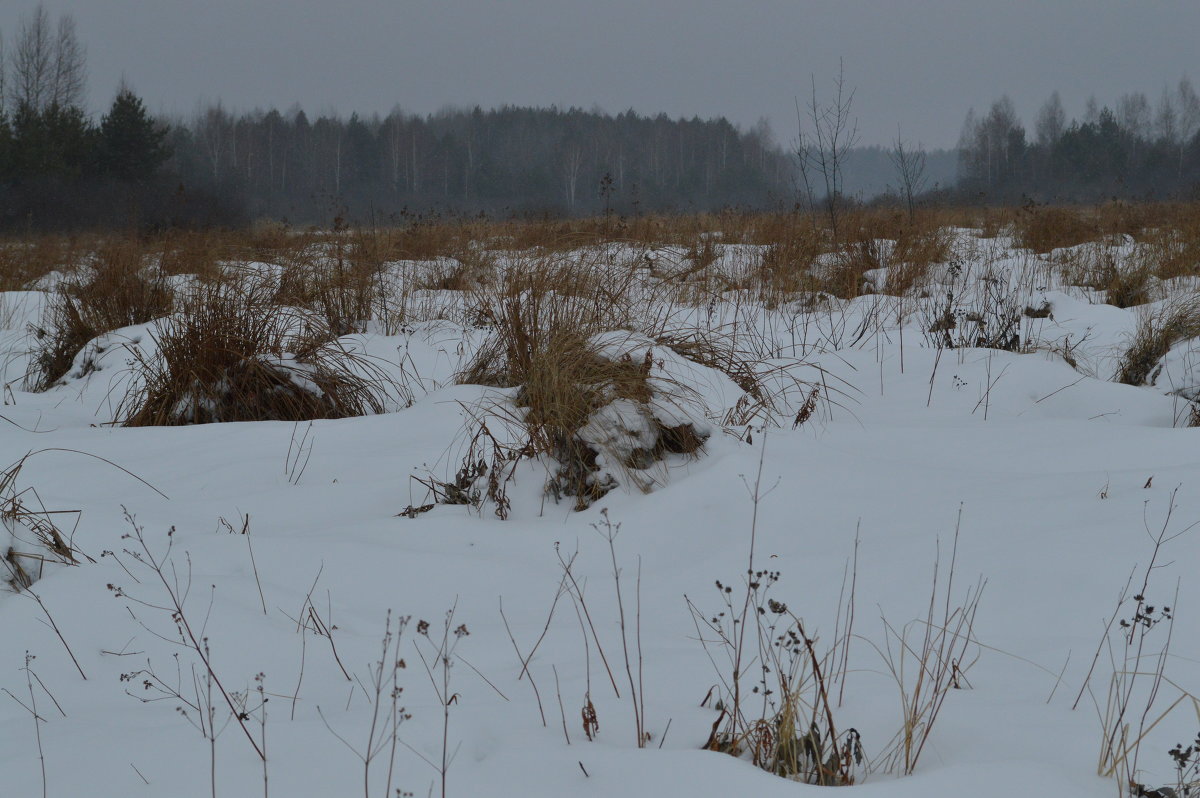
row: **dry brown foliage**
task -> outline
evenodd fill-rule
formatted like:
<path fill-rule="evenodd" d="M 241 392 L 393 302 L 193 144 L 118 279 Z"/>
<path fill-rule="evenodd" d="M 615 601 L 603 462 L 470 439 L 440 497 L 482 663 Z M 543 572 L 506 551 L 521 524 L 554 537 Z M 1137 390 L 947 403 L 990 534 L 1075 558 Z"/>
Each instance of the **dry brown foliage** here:
<path fill-rule="evenodd" d="M 67 271 L 75 268 L 93 245 L 91 240 L 81 236 L 57 236 L 48 234 L 25 238 L 20 237 L 0 239 L 0 291 L 27 290 L 41 278 L 54 271 Z"/>
<path fill-rule="evenodd" d="M 125 426 L 177 425 L 233 421 L 278 420 L 294 421 L 352 416 L 383 411 L 381 373 L 362 357 L 343 350 L 320 317 L 287 311 L 274 304 L 266 290 L 226 283 L 204 285 L 184 299 L 177 314 L 159 324 L 154 334 L 158 350 L 149 354 L 135 350 L 135 360 L 145 382 L 125 397 L 117 416 Z"/>
<path fill-rule="evenodd" d="M 1140 315 L 1137 328 L 1128 348 L 1120 361 L 1114 380 L 1129 385 L 1153 384 L 1157 377 L 1156 366 L 1175 344 L 1181 341 L 1200 336 L 1200 299 L 1193 295 L 1171 301 L 1153 310 L 1148 309 Z"/>
<path fill-rule="evenodd" d="M 1039 253 L 1045 253 L 1058 248 L 1069 247 L 1099 239 L 1102 235 L 1102 230 L 1093 213 L 1083 209 L 1048 206 L 1032 206 L 1023 208 L 1014 217 L 1014 237 L 1018 245 Z"/>
<path fill-rule="evenodd" d="M 136 241 L 119 240 L 103 243 L 92 257 L 92 263 L 82 273 L 66 279 L 52 295 L 43 319 L 34 331 L 38 345 L 26 381 L 32 390 L 46 390 L 55 384 L 68 372 L 77 354 L 91 340 L 107 332 L 131 325 L 145 323 L 170 314 L 173 304 L 173 292 L 161 273 L 146 262 L 143 250 Z"/>
<path fill-rule="evenodd" d="M 463 383 L 519 388 L 514 402 L 529 436 L 521 456 L 548 456 L 560 465 L 547 488 L 554 494 L 574 497 L 580 510 L 615 486 L 610 480 L 597 479 L 599 454 L 615 455 L 613 464 L 628 469 L 645 468 L 667 453 L 694 453 L 704 441 L 691 427 L 666 427 L 654 417 L 648 405 L 665 383 L 660 379 L 653 390 L 649 381 L 653 362 L 650 350 L 643 357 L 613 356 L 594 337 L 602 332 L 629 328 L 631 319 L 627 303 L 634 270 L 600 262 L 542 255 L 509 267 L 498 285 L 474 290 L 474 313 L 479 324 L 489 327 L 493 334 L 458 378 Z M 579 435 L 598 410 L 618 400 L 629 400 L 656 433 L 653 444 L 624 453 L 602 452 Z"/>

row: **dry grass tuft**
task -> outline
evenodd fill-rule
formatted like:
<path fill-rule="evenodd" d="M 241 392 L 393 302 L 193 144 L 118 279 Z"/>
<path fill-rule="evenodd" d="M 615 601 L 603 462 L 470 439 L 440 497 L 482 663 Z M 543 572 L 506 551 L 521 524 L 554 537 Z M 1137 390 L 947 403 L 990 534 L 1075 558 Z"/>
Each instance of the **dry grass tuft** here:
<path fill-rule="evenodd" d="M 798 226 L 784 232 L 786 236 L 770 244 L 764 249 L 754 277 L 759 286 L 761 299 L 771 307 L 775 307 L 800 295 L 820 290 L 820 283 L 811 271 L 814 262 L 822 249 L 822 245 L 814 230 L 808 226 Z"/>
<path fill-rule="evenodd" d="M 1137 327 L 1130 345 L 1121 359 L 1114 379 L 1121 383 L 1131 385 L 1153 384 L 1157 378 L 1158 364 L 1174 345 L 1181 341 L 1200 336 L 1200 297 L 1192 295 L 1179 299 L 1172 300 L 1157 308 L 1147 310 L 1140 314 Z"/>
<path fill-rule="evenodd" d="M 868 273 L 883 268 L 887 261 L 884 247 L 879 240 L 864 236 L 855 239 L 844 245 L 836 257 L 821 264 L 817 270 L 822 282 L 822 289 L 832 295 L 842 299 L 852 299 L 875 291 L 874 283 L 866 278 Z"/>
<path fill-rule="evenodd" d="M 1150 271 L 1141 267 L 1123 269 L 1115 267 L 1106 274 L 1107 280 L 1100 286 L 1106 293 L 1107 303 L 1119 308 L 1129 308 L 1145 304 L 1150 301 Z"/>
<path fill-rule="evenodd" d="M 1200 275 L 1200 215 L 1193 207 L 1189 214 L 1186 209 L 1177 210 L 1170 216 L 1167 224 L 1150 230 L 1147 234 L 1142 257 L 1146 267 L 1157 277 L 1164 280 Z"/>
<path fill-rule="evenodd" d="M 1129 236 L 1135 239 L 1140 239 L 1150 227 L 1154 225 L 1156 219 L 1162 218 L 1166 208 L 1160 204 L 1138 203 L 1117 200 L 1100 205 L 1094 212 L 1097 227 L 1103 236 Z"/>
<path fill-rule="evenodd" d="M 381 261 L 343 240 L 331 243 L 326 252 L 311 252 L 285 260 L 276 299 L 279 304 L 307 308 L 322 315 L 329 330 L 336 336 L 365 332 L 366 326 L 382 303 Z"/>
<path fill-rule="evenodd" d="M 170 314 L 174 300 L 173 292 L 162 274 L 152 267 L 146 267 L 142 249 L 135 241 L 119 241 L 104 245 L 95 253 L 92 264 L 84 273 L 63 282 L 53 294 L 41 323 L 34 331 L 38 344 L 26 382 L 35 391 L 47 390 L 64 377 L 70 369 L 77 354 L 90 341 L 103 334 L 126 326 L 145 323 Z"/>
<path fill-rule="evenodd" d="M 457 379 L 462 383 L 519 388 L 515 402 L 529 437 L 522 455 L 551 457 L 559 466 L 546 488 L 553 496 L 575 496 L 577 509 L 582 509 L 616 485 L 604 468 L 645 469 L 668 453 L 692 453 L 699 449 L 707 435 L 687 426 L 661 422 L 650 405 L 666 384 L 661 378 L 651 381 L 653 354 L 648 348 L 643 356 L 617 355 L 595 337 L 600 333 L 629 327 L 630 317 L 623 305 L 634 273 L 630 270 L 599 270 L 598 265 L 544 256 L 507 270 L 500 285 L 475 291 L 475 312 L 478 322 L 493 329 L 492 336 Z M 629 434 L 628 440 L 603 442 L 610 426 Z"/>
<path fill-rule="evenodd" d="M 155 335 L 159 351 L 149 354 L 134 352 L 145 382 L 124 398 L 118 417 L 125 426 L 179 425 L 231 421 L 285 420 L 294 421 L 352 416 L 383 412 L 384 376 L 367 361 L 339 346 L 332 331 L 320 318 L 275 306 L 262 290 L 246 292 L 232 284 L 212 284 L 201 287 L 184 301 L 178 313 L 158 325 Z"/>
<path fill-rule="evenodd" d="M 930 267 L 935 264 L 948 262 L 953 256 L 951 235 L 944 227 L 915 225 L 905 229 L 897 239 L 890 258 L 890 267 L 887 278 L 885 292 L 895 296 L 902 296 L 925 283 Z"/>
<path fill-rule="evenodd" d="M 496 259 L 494 255 L 478 247 L 470 247 L 455 253 L 455 257 L 442 257 L 428 264 L 416 283 L 415 288 L 429 290 L 470 291 L 478 289 L 495 277 Z"/>
<path fill-rule="evenodd" d="M 267 259 L 274 251 L 269 252 L 255 232 L 243 233 L 209 230 L 199 231 L 180 230 L 167 232 L 159 238 L 144 242 L 147 252 L 157 258 L 160 270 L 167 275 L 194 275 L 204 281 L 213 281 L 223 278 L 222 263 L 240 258 Z"/>
<path fill-rule="evenodd" d="M 10 589 L 18 591 L 28 588 L 41 577 L 46 566 L 53 564 L 74 565 L 87 558 L 73 546 L 73 529 L 61 529 L 55 519 L 73 515 L 78 519 L 78 511 L 48 510 L 35 488 L 17 489 L 17 481 L 26 462 L 34 453 L 28 453 L 0 471 L 0 542 L 0 584 L 7 584 Z"/>
<path fill-rule="evenodd" d="M 1014 237 L 1018 245 L 1040 254 L 1059 248 L 1069 247 L 1099 239 L 1102 235 L 1102 230 L 1092 214 L 1080 209 L 1046 206 L 1031 206 L 1023 208 L 1016 214 L 1014 222 Z"/>
<path fill-rule="evenodd" d="M 1127 264 L 1120 263 L 1112 247 L 1099 243 L 1060 254 L 1059 268 L 1065 281 L 1069 284 L 1104 292 L 1106 303 L 1123 309 L 1145 304 L 1150 301 L 1150 281 L 1152 271 L 1144 254 Z"/>
<path fill-rule="evenodd" d="M 88 242 L 80 237 L 67 237 L 48 235 L 0 241 L 0 291 L 26 290 L 43 277 L 56 270 L 63 271 L 74 269 L 88 251 Z"/>

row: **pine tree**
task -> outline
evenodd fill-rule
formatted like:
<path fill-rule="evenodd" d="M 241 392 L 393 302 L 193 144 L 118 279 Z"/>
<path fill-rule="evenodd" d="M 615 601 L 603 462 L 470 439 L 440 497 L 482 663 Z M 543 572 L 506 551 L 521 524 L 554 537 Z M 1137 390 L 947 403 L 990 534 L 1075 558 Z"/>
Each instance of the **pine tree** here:
<path fill-rule="evenodd" d="M 133 182 L 147 180 L 153 176 L 171 154 L 164 142 L 168 132 L 150 118 L 141 99 L 128 88 L 122 88 L 115 99 L 108 114 L 104 116 L 100 126 L 100 145 L 101 165 L 104 173 L 119 180 Z"/>
<path fill-rule="evenodd" d="M 34 181 L 51 180 L 70 181 L 87 175 L 94 164 L 95 130 L 80 107 L 52 105 L 40 111 L 23 104 L 17 111 L 11 122 L 10 176 L 18 181 Z"/>

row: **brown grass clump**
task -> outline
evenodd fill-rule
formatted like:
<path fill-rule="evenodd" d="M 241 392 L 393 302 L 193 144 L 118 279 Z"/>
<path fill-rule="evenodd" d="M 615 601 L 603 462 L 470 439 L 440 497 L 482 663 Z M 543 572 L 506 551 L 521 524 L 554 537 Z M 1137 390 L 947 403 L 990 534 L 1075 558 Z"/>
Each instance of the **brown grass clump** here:
<path fill-rule="evenodd" d="M 1101 286 L 1106 292 L 1107 303 L 1120 308 L 1129 308 L 1145 304 L 1150 301 L 1149 283 L 1150 273 L 1147 269 L 1139 267 L 1128 269 L 1113 268 L 1107 275 L 1107 281 Z"/>
<path fill-rule="evenodd" d="M 903 237 L 919 224 L 917 217 L 910 220 L 907 214 L 899 209 L 891 207 L 856 208 L 846 214 L 843 224 L 843 229 L 851 239 L 880 239 L 897 240 Z"/>
<path fill-rule="evenodd" d="M 17 484 L 21 472 L 28 459 L 41 452 L 29 452 L 15 462 L 0 470 L 0 535 L 6 532 L 8 540 L 0 548 L 0 583 L 17 592 L 28 588 L 41 577 L 47 564 L 76 565 L 83 559 L 89 559 L 73 547 L 73 528 L 60 529 L 63 517 L 78 516 L 78 512 L 70 510 L 49 510 L 34 487 L 18 489 Z"/>
<path fill-rule="evenodd" d="M 1153 384 L 1158 376 L 1158 364 L 1174 345 L 1181 341 L 1200 336 L 1200 299 L 1194 295 L 1170 303 L 1153 311 L 1142 314 L 1130 345 L 1121 359 L 1114 379 L 1121 383 L 1131 385 Z"/>
<path fill-rule="evenodd" d="M 890 266 L 884 292 L 900 296 L 922 282 L 932 264 L 949 260 L 952 239 L 944 224 L 944 213 L 925 210 L 910 219 L 907 214 L 891 208 L 872 209 L 858 209 L 848 214 L 843 225 L 844 241 L 835 260 L 823 262 L 817 270 L 822 290 L 844 299 L 850 299 L 879 290 L 879 286 L 866 278 L 868 272 Z M 799 230 L 805 231 L 806 256 L 812 261 L 827 249 L 828 231 L 809 224 Z M 887 241 L 895 242 L 889 253 Z"/>
<path fill-rule="evenodd" d="M 398 259 L 421 260 L 430 260 L 459 251 L 468 246 L 471 240 L 477 238 L 481 226 L 437 218 L 418 218 L 398 230 L 393 231 L 388 254 Z"/>
<path fill-rule="evenodd" d="M 1102 232 L 1093 215 L 1077 209 L 1045 206 L 1041 207 L 1029 206 L 1017 213 L 1014 222 L 1014 236 L 1018 245 L 1039 253 L 1045 253 L 1054 249 L 1068 247 L 1096 240 L 1101 237 Z"/>
<path fill-rule="evenodd" d="M 476 290 L 493 278 L 496 266 L 494 255 L 478 247 L 472 247 L 458 252 L 452 257 L 442 257 L 437 260 L 422 264 L 425 268 L 416 278 L 414 288 L 431 290 L 464 291 Z"/>
<path fill-rule="evenodd" d="M 560 252 L 597 245 L 608 241 L 628 239 L 631 228 L 626 221 L 616 217 L 606 216 L 571 219 L 538 221 L 525 220 L 506 223 L 498 233 L 498 237 L 504 240 L 506 246 L 515 250 L 539 249 L 545 252 Z"/>
<path fill-rule="evenodd" d="M 87 243 L 82 238 L 47 235 L 43 235 L 28 239 L 0 240 L 0 291 L 26 290 L 44 276 L 56 270 L 69 270 L 76 267 L 87 251 Z"/>
<path fill-rule="evenodd" d="M 630 319 L 621 308 L 633 275 L 629 272 L 616 282 L 606 281 L 599 272 L 573 260 L 551 257 L 534 258 L 509 268 L 502 276 L 498 285 L 477 287 L 473 293 L 473 312 L 478 324 L 492 328 L 494 335 L 460 377 L 459 382 L 507 387 L 526 384 L 528 376 L 543 366 L 538 361 L 556 352 L 574 350 L 576 345 L 563 343 L 586 340 L 602 330 L 625 327 Z"/>
<path fill-rule="evenodd" d="M 253 235 L 219 231 L 199 231 L 179 230 L 166 232 L 162 237 L 146 243 L 147 250 L 157 256 L 160 270 L 166 275 L 197 275 L 201 280 L 211 281 L 222 277 L 221 262 L 246 257 L 256 257 L 252 251 Z"/>
<path fill-rule="evenodd" d="M 816 231 L 810 225 L 796 225 L 779 231 L 782 237 L 766 246 L 763 251 L 756 275 L 763 299 L 771 306 L 790 300 L 800 294 L 819 290 L 821 286 L 811 270 L 814 262 L 824 247 Z"/>
<path fill-rule="evenodd" d="M 39 344 L 26 382 L 32 390 L 41 391 L 50 388 L 66 375 L 79 351 L 90 341 L 107 332 L 131 325 L 145 323 L 169 314 L 173 305 L 173 292 L 161 273 L 145 266 L 142 249 L 136 242 L 122 241 L 104 245 L 95 255 L 90 269 L 82 275 L 63 282 L 52 296 L 41 324 L 34 331 Z"/>
<path fill-rule="evenodd" d="M 1175 211 L 1164 224 L 1151 230 L 1146 234 L 1143 255 L 1144 264 L 1159 278 L 1166 280 L 1200 275 L 1200 215 L 1194 207 Z"/>
<path fill-rule="evenodd" d="M 952 240 L 949 231 L 941 227 L 912 226 L 904 230 L 896 242 L 890 258 L 891 267 L 888 274 L 885 292 L 900 297 L 923 283 L 932 265 L 949 261 L 953 255 L 951 248 Z"/>
<path fill-rule="evenodd" d="M 916 262 L 928 264 L 948 261 L 953 255 L 951 234 L 945 227 L 936 226 L 915 225 L 904 229 L 896 240 L 896 246 L 892 254 L 892 262 Z"/>
<path fill-rule="evenodd" d="M 630 268 L 611 267 L 597 257 L 541 255 L 534 252 L 509 265 L 495 283 L 477 287 L 471 294 L 474 313 L 479 323 L 495 330 L 494 344 L 500 347 L 497 357 L 506 372 L 519 375 L 527 371 L 530 361 L 546 336 L 564 330 L 573 330 L 589 336 L 600 331 L 627 328 L 632 321 L 628 304 L 637 272 Z M 498 384 L 492 380 L 480 384 Z"/>
<path fill-rule="evenodd" d="M 381 264 L 373 257 L 361 255 L 351 246 L 339 241 L 332 244 L 327 252 L 311 251 L 301 256 L 294 256 L 285 262 L 276 299 L 281 304 L 307 308 L 321 314 L 329 330 L 336 336 L 362 333 L 381 303 Z"/>
<path fill-rule="evenodd" d="M 1161 204 L 1137 203 L 1117 200 L 1099 205 L 1094 214 L 1097 227 L 1104 236 L 1129 236 L 1135 239 L 1141 239 L 1146 230 L 1154 226 L 1157 220 L 1162 218 L 1166 210 Z"/>
<path fill-rule="evenodd" d="M 880 241 L 864 237 L 853 241 L 845 245 L 833 264 L 828 264 L 821 270 L 823 289 L 841 299 L 852 299 L 875 291 L 874 284 L 866 278 L 867 273 L 883 268 L 886 263 L 885 253 Z"/>
<path fill-rule="evenodd" d="M 650 349 L 642 357 L 614 356 L 594 339 L 598 333 L 627 327 L 629 318 L 622 306 L 633 272 L 606 273 L 593 265 L 543 258 L 508 271 L 499 287 L 476 291 L 476 312 L 479 323 L 492 327 L 493 335 L 458 378 L 459 383 L 519 387 L 515 402 L 529 437 L 521 456 L 547 456 L 559 463 L 546 488 L 551 495 L 576 497 L 576 508 L 581 510 L 616 486 L 610 475 L 601 473 L 600 455 L 605 455 L 611 466 L 628 469 L 644 469 L 668 453 L 691 453 L 699 449 L 707 436 L 686 425 L 668 426 L 657 420 L 649 406 L 656 393 L 649 380 L 653 362 Z M 654 433 L 642 440 L 636 430 L 627 430 L 635 443 L 606 447 L 584 430 L 602 409 L 618 404 L 637 415 Z"/>
<path fill-rule="evenodd" d="M 1064 280 L 1069 284 L 1105 292 L 1105 303 L 1121 308 L 1128 308 L 1145 304 L 1150 301 L 1150 279 L 1152 275 L 1145 256 L 1136 259 L 1130 264 L 1120 264 L 1113 249 L 1103 244 L 1097 244 L 1064 254 L 1060 262 L 1060 267 Z"/>
<path fill-rule="evenodd" d="M 382 375 L 368 363 L 338 346 L 332 332 L 319 317 L 289 313 L 270 302 L 263 290 L 246 292 L 231 283 L 205 285 L 186 299 L 179 313 L 159 324 L 155 334 L 158 350 L 152 354 L 134 353 L 145 382 L 126 397 L 117 416 L 125 426 L 179 425 L 215 422 L 336 418 L 384 412 Z"/>

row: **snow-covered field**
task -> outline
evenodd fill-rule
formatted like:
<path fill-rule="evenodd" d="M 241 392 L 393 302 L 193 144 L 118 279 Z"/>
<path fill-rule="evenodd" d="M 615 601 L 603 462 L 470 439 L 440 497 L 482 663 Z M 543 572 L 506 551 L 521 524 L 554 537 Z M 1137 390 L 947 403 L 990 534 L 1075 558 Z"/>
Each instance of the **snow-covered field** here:
<path fill-rule="evenodd" d="M 1111 685 L 1132 690 L 1125 716 L 1139 782 L 1157 787 L 1177 782 L 1169 749 L 1200 731 L 1200 632 L 1200 464 L 1200 429 L 1187 427 L 1198 377 L 1189 341 L 1176 344 L 1144 387 L 1111 379 L 1139 323 L 1190 296 L 1188 283 L 1151 284 L 1151 305 L 1115 309 L 1100 292 L 1070 285 L 1057 263 L 1087 251 L 1039 256 L 960 229 L 952 262 L 934 267 L 922 292 L 765 303 L 736 279 L 755 251 L 730 244 L 701 276 L 729 279 L 699 302 L 662 298 L 682 251 L 609 251 L 607 259 L 644 265 L 631 289 L 629 334 L 611 330 L 607 344 L 686 392 L 659 409 L 712 432 L 702 450 L 612 475 L 621 484 L 581 511 L 547 493 L 545 460 L 514 463 L 505 521 L 492 502 L 435 506 L 422 480 L 454 481 L 476 418 L 491 419 L 495 435 L 520 434 L 514 389 L 457 384 L 455 377 L 488 338 L 456 291 L 408 291 L 401 316 L 341 340 L 392 376 L 383 414 L 299 424 L 279 421 L 129 428 L 112 424 L 138 378 L 130 346 L 153 356 L 154 323 L 116 330 L 91 345 L 60 385 L 40 394 L 21 389 L 46 292 L 0 293 L 0 467 L 9 467 L 1 499 L 26 511 L 7 517 L 0 548 L 36 582 L 0 593 L 0 796 L 390 796 L 397 793 L 469 796 L 787 796 L 820 790 L 755 768 L 745 739 L 741 759 L 704 749 L 733 676 L 727 649 L 711 641 L 745 607 L 747 568 L 779 573 L 769 595 L 798 618 L 821 656 L 838 746 L 856 729 L 865 758 L 848 766 L 862 795 L 1091 798 L 1120 792 L 1132 755 L 1107 779 L 1097 775 Z M 948 614 L 959 635 L 943 703 L 910 776 L 896 755 L 905 697 L 919 690 L 921 642 Z M 763 396 L 751 402 L 733 379 L 639 335 L 684 330 L 715 337 L 755 373 Z M 763 703 L 754 607 L 745 629 L 742 713 L 781 729 Z M 613 448 L 638 430 L 614 402 L 589 434 Z M 48 519 L 61 530 L 77 564 L 59 564 L 30 527 Z M 983 586 L 970 627 L 954 625 L 953 612 Z M 1135 258 L 1137 244 L 1115 241 L 1106 248 L 1119 265 Z M 820 388 L 810 417 L 795 425 L 813 386 Z M 584 734 L 589 701 L 599 726 Z M 932 332 L 948 310 L 955 327 Z M 866 275 L 882 289 L 886 270 Z"/>

